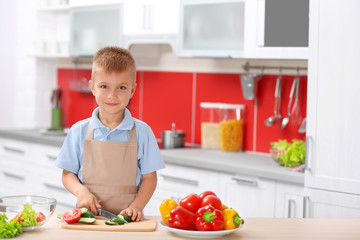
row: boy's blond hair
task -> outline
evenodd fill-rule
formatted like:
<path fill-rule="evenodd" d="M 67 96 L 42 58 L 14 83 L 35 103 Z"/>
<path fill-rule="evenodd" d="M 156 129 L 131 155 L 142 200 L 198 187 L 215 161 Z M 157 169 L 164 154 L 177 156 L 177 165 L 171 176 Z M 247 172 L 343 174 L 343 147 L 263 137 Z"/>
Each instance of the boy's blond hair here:
<path fill-rule="evenodd" d="M 136 85 L 136 65 L 134 60 L 131 54 L 128 50 L 118 47 L 110 46 L 112 47 L 106 47 L 99 50 L 96 54 L 93 59 L 92 73 L 91 80 L 94 81 L 95 76 L 96 72 L 101 70 L 107 73 L 129 71 L 133 78 L 134 85 Z"/>

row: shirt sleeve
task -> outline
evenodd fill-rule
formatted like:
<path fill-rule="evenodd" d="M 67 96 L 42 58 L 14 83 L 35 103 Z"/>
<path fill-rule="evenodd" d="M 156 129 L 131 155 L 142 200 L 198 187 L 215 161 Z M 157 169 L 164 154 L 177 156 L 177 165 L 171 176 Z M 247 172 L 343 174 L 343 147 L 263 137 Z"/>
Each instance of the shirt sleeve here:
<path fill-rule="evenodd" d="M 61 148 L 57 158 L 54 165 L 60 168 L 71 172 L 77 175 L 78 175 L 81 165 L 80 159 L 81 161 L 80 153 L 81 155 L 80 144 L 80 130 L 81 129 L 77 128 L 77 125 L 73 125 L 73 126 L 69 131 Z"/>
<path fill-rule="evenodd" d="M 148 125 L 144 134 L 141 134 L 143 138 L 139 141 L 142 146 L 143 147 L 138 147 L 142 154 L 137 154 L 140 158 L 138 159 L 139 163 L 139 167 L 142 175 L 145 174 L 151 173 L 159 170 L 165 167 L 159 148 L 155 137 L 150 127 Z"/>

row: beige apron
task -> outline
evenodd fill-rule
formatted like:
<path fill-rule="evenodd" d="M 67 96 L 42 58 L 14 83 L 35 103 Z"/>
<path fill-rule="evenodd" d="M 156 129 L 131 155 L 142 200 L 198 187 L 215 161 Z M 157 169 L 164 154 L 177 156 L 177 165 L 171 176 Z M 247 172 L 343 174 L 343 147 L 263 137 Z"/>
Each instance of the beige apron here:
<path fill-rule="evenodd" d="M 89 125 L 86 138 L 84 142 L 83 165 L 83 184 L 95 195 L 98 200 L 101 200 L 100 204 L 102 208 L 116 214 L 120 213 L 120 211 L 128 207 L 135 198 L 138 190 L 136 183 L 137 159 L 137 141 L 135 129 L 135 125 L 129 132 L 130 142 L 106 141 L 99 141 L 93 140 L 93 130 L 89 123 Z"/>

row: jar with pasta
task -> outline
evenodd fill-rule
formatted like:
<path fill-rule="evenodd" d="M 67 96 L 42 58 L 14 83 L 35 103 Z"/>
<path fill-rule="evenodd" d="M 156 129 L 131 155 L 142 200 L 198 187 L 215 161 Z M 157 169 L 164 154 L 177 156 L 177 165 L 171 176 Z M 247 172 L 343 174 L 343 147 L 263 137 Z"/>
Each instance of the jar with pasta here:
<path fill-rule="evenodd" d="M 201 142 L 202 148 L 207 149 L 219 149 L 223 151 L 239 151 L 243 149 L 243 142 L 244 118 L 245 106 L 240 104 L 212 103 L 200 103 L 202 111 L 201 134 Z"/>

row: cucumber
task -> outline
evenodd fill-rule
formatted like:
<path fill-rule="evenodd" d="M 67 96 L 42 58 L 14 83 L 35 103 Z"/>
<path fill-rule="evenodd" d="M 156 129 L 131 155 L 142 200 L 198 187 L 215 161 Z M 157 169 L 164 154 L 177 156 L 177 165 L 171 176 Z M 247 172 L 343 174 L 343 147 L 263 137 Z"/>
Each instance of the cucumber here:
<path fill-rule="evenodd" d="M 128 215 L 126 214 L 118 214 L 119 217 L 127 221 L 128 222 L 133 222 L 132 218 Z"/>
<path fill-rule="evenodd" d="M 63 214 L 64 213 L 59 213 L 58 215 L 57 213 L 57 218 L 63 220 L 62 218 Z"/>
<path fill-rule="evenodd" d="M 80 223 L 86 223 L 91 224 L 96 222 L 96 219 L 94 218 L 88 218 L 82 217 L 77 221 Z"/>
<path fill-rule="evenodd" d="M 88 211 L 84 213 L 81 215 L 81 217 L 86 218 L 95 218 L 94 214 L 90 211 Z"/>

